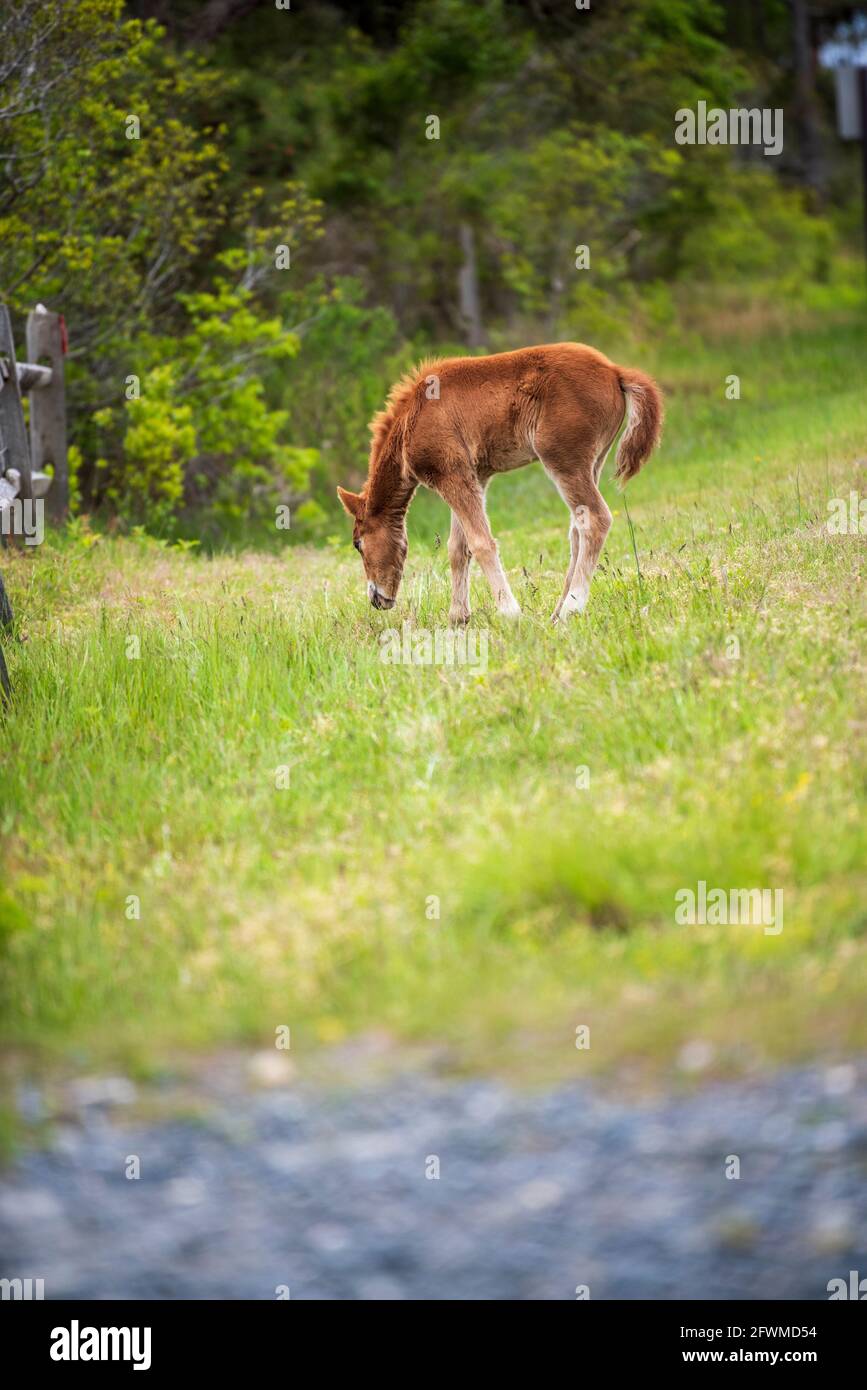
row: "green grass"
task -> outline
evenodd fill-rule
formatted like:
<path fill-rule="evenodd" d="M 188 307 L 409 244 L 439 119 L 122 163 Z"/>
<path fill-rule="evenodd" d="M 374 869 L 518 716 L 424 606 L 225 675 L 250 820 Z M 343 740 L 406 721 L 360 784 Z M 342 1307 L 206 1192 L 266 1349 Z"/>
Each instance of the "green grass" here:
<path fill-rule="evenodd" d="M 567 557 L 566 511 L 537 466 L 493 483 L 490 512 L 524 617 L 518 626 L 500 621 L 476 575 L 473 625 L 490 633 L 488 670 L 383 665 L 378 636 L 389 626 L 444 627 L 448 608 L 445 508 L 428 496 L 414 505 L 405 589 L 393 614 L 375 613 L 364 599 L 360 564 L 349 545 L 204 557 L 142 540 L 95 538 L 79 525 L 34 553 L 5 553 L 4 570 L 23 640 L 8 644 L 16 702 L 0 722 L 4 1040 L 22 1058 L 151 1068 L 180 1049 L 273 1040 L 276 1026 L 291 1025 L 294 1053 L 371 1028 L 437 1044 L 453 1067 L 497 1067 L 526 1078 L 617 1065 L 652 1073 L 695 1037 L 712 1043 L 716 1067 L 840 1052 L 867 1045 L 864 873 L 864 537 L 827 534 L 828 498 L 867 493 L 867 327 L 846 320 L 708 344 L 697 338 L 629 356 L 659 373 L 669 404 L 665 444 L 627 493 L 642 575 L 639 583 L 622 497 L 607 489 L 616 516 L 584 620 L 549 628 Z M 712 886 L 782 888 L 786 923 L 776 937 L 749 926 L 677 926 L 674 894 L 702 879 Z M 740 375 L 741 400 L 724 400 L 724 377 Z M 590 1051 L 574 1049 L 576 1025 L 591 1025 Z M 275 768 L 291 768 L 289 789 L 275 787 Z M 590 789 L 575 788 L 577 766 L 589 767 Z M 140 920 L 126 917 L 129 895 L 140 898 Z M 440 899 L 439 920 L 425 915 L 431 896 Z"/>

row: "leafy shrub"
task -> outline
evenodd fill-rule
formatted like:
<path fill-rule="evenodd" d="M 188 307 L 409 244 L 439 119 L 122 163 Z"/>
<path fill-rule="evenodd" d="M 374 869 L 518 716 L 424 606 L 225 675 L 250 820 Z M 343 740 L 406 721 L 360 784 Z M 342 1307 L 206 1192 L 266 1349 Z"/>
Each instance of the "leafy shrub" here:
<path fill-rule="evenodd" d="M 369 447 L 368 421 L 381 406 L 394 379 L 422 354 L 403 341 L 394 314 L 382 307 L 371 308 L 364 304 L 363 286 L 354 278 L 342 277 L 330 287 L 320 278 L 293 302 L 293 316 L 303 326 L 300 332 L 300 351 L 281 372 L 282 402 L 292 437 L 315 446 L 318 461 L 314 479 L 315 493 L 332 501 L 334 486 L 366 475 Z"/>
<path fill-rule="evenodd" d="M 235 248 L 217 257 L 219 272 L 209 290 L 177 296 L 187 318 L 186 330 L 178 337 L 146 335 L 138 340 L 135 359 L 141 374 L 129 397 L 93 414 L 100 447 L 98 497 L 129 517 L 162 526 L 184 506 L 205 504 L 224 519 L 262 515 L 306 490 L 317 457 L 316 450 L 285 444 L 287 412 L 269 405 L 261 373 L 271 364 L 285 364 L 297 355 L 301 340 L 276 316 L 264 316 L 242 279 L 247 254 Z"/>

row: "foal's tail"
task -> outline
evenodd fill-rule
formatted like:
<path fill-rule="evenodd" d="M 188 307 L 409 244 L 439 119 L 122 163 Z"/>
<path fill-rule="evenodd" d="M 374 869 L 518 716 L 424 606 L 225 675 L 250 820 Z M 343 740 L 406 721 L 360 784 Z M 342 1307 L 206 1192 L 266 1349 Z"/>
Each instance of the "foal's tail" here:
<path fill-rule="evenodd" d="M 664 412 L 664 404 L 661 391 L 653 379 L 639 370 L 616 367 L 619 383 L 626 399 L 627 426 L 620 440 L 616 457 L 615 475 L 621 488 L 638 472 L 660 441 Z"/>

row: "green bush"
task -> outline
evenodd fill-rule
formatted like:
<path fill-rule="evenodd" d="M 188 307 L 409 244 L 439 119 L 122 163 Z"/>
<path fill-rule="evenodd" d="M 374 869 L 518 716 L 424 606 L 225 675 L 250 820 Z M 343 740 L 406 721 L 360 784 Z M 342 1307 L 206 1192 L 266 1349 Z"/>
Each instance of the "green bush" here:
<path fill-rule="evenodd" d="M 139 370 L 116 405 L 99 410 L 92 416 L 100 477 L 97 497 L 127 517 L 163 527 L 184 508 L 206 505 L 218 519 L 261 518 L 304 493 L 318 460 L 316 450 L 286 443 L 287 412 L 269 404 L 262 376 L 269 366 L 283 366 L 298 354 L 300 341 L 279 316 L 265 316 L 242 279 L 248 264 L 246 253 L 236 249 L 217 256 L 218 272 L 209 290 L 177 296 L 186 317 L 186 330 L 178 336 L 144 335 L 137 342 L 135 362 Z"/>

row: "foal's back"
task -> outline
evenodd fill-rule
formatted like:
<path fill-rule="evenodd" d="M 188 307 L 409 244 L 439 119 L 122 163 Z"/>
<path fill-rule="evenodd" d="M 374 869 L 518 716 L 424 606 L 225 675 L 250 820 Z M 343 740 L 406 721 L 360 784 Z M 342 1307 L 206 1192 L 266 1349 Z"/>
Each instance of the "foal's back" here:
<path fill-rule="evenodd" d="M 405 446 L 407 465 L 420 482 L 436 487 L 444 472 L 471 468 L 479 474 L 507 471 L 530 461 L 540 451 L 539 438 L 554 441 L 582 456 L 596 449 L 597 441 L 613 437 L 622 422 L 625 404 L 617 367 L 595 349 L 574 342 L 539 346 L 480 357 L 441 359 L 423 364 L 413 376 L 409 393 L 420 396 Z"/>

